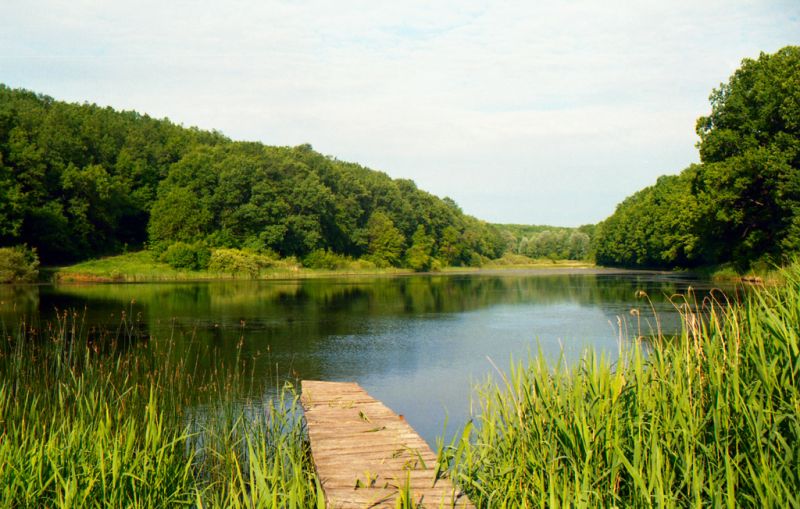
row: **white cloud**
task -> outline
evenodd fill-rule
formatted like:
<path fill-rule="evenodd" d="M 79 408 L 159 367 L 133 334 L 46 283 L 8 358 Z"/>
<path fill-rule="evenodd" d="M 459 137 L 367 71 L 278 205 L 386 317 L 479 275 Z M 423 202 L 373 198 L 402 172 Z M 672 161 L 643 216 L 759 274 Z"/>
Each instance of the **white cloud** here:
<path fill-rule="evenodd" d="M 69 100 L 91 101 L 168 117 L 180 123 L 221 130 L 232 137 L 289 145 L 310 142 L 321 151 L 416 181 L 422 188 L 455 198 L 467 212 L 494 221 L 572 224 L 598 221 L 621 199 L 664 173 L 676 172 L 694 160 L 694 120 L 707 110 L 708 92 L 733 71 L 741 59 L 794 42 L 800 30 L 800 6 L 789 2 L 641 2 L 576 0 L 567 2 L 213 2 L 179 1 L 109 2 L 85 1 L 6 1 L 0 8 L 0 80 Z"/>

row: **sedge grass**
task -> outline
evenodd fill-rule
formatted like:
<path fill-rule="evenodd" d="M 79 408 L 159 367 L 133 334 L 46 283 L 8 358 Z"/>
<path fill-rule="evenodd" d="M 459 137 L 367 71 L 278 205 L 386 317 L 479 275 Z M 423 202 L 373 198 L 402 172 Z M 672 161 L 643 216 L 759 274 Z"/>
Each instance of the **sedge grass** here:
<path fill-rule="evenodd" d="M 683 316 L 683 333 L 673 338 L 657 335 L 646 348 L 637 340 L 614 361 L 589 351 L 577 365 L 547 364 L 541 353 L 526 364 L 513 364 L 501 383 L 484 383 L 477 392 L 480 408 L 475 427 L 468 423 L 461 437 L 442 451 L 451 460 L 455 478 L 479 507 L 799 507 L 800 503 L 800 394 L 797 383 L 800 372 L 800 269 L 785 273 L 786 285 L 752 292 L 743 304 L 707 300 L 699 305 L 687 299 L 679 305 Z"/>
<path fill-rule="evenodd" d="M 161 342 L 153 338 L 142 340 L 133 326 L 124 320 L 112 337 L 91 335 L 77 313 L 61 313 L 56 324 L 38 329 L 23 325 L 4 334 L 0 343 L 0 507 L 314 507 L 318 488 L 313 473 L 296 394 L 288 387 L 275 398 L 264 396 L 260 404 L 241 405 L 242 371 L 241 367 L 216 365 L 207 376 L 196 372 L 191 357 L 171 355 L 169 341 Z"/>
<path fill-rule="evenodd" d="M 635 340 L 614 360 L 588 352 L 578 365 L 548 364 L 541 356 L 513 365 L 501 384 L 486 384 L 478 390 L 479 415 L 451 445 L 440 449 L 441 466 L 479 507 L 800 507 L 800 395 L 797 384 L 800 366 L 800 268 L 784 273 L 785 285 L 752 292 L 743 304 L 714 301 L 679 303 L 685 324 L 679 337 L 655 336 L 646 346 Z M 237 388 L 246 387 L 241 368 L 218 366 L 209 377 L 195 371 L 187 357 L 170 355 L 171 341 L 145 340 L 124 320 L 109 343 L 88 333 L 79 316 L 68 313 L 49 329 L 22 328 L 2 335 L 0 354 L 0 507 L 312 507 L 323 503 L 319 482 L 314 476 L 296 396 L 292 391 L 243 409 L 236 396 Z M 411 495 L 404 493 L 397 504 L 410 507 Z"/>

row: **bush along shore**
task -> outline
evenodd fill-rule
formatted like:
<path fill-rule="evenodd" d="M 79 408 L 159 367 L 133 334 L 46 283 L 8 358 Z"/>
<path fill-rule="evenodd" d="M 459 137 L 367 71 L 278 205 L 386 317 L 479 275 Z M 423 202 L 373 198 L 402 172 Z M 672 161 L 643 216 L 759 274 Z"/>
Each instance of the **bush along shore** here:
<path fill-rule="evenodd" d="M 480 507 L 784 507 L 800 505 L 800 395 L 797 384 L 800 368 L 800 267 L 784 271 L 782 285 L 748 291 L 741 303 L 719 299 L 697 303 L 688 297 L 680 304 L 685 324 L 679 337 L 634 338 L 615 360 L 587 352 L 581 363 L 548 365 L 541 355 L 524 364 L 515 364 L 501 383 L 487 383 L 476 391 L 479 412 L 451 444 L 439 446 L 439 463 Z M 315 507 L 322 501 L 295 392 L 253 388 L 245 360 L 198 370 L 196 359 L 213 357 L 207 352 L 173 352 L 175 342 L 144 337 L 129 318 L 108 335 L 86 326 L 75 313 L 65 313 L 51 326 L 4 329 L 0 343 L 0 507 L 108 506 L 113 507 Z"/>

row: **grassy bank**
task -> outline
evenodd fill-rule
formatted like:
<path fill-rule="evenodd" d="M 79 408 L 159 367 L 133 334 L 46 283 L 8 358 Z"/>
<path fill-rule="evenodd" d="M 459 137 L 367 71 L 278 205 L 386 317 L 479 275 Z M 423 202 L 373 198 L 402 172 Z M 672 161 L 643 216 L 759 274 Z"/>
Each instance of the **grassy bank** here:
<path fill-rule="evenodd" d="M 154 254 L 148 251 L 141 251 L 82 262 L 71 266 L 55 268 L 45 274 L 45 278 L 62 282 L 126 282 L 171 281 L 242 279 L 278 279 L 322 277 L 334 275 L 361 274 L 393 274 L 410 273 L 408 269 L 386 268 L 361 268 L 357 266 L 334 269 L 316 269 L 302 267 L 295 259 L 275 260 L 270 267 L 261 268 L 257 273 L 178 269 L 158 260 Z"/>
<path fill-rule="evenodd" d="M 706 267 L 693 270 L 693 272 L 717 282 L 739 282 L 770 285 L 781 284 L 784 282 L 784 272 L 781 268 L 764 264 L 757 264 L 747 270 L 740 270 L 729 264 L 723 264 Z"/>
<path fill-rule="evenodd" d="M 632 338 L 617 361 L 586 353 L 581 363 L 548 365 L 541 356 L 514 366 L 503 383 L 482 385 L 476 395 L 477 415 L 456 441 L 439 451 L 454 477 L 479 507 L 788 507 L 800 505 L 800 389 L 800 267 L 783 272 L 783 285 L 750 291 L 743 303 L 682 301 L 684 328 L 678 337 Z M 242 362 L 198 372 L 192 359 L 210 352 L 185 352 L 173 356 L 171 340 L 148 338 L 126 321 L 109 333 L 88 328 L 76 314 L 67 313 L 51 326 L 3 331 L 0 341 L 0 507 L 58 507 L 81 506 L 313 507 L 319 500 L 295 393 L 288 389 L 279 400 L 261 400 L 265 387 L 254 387 Z M 257 404 L 243 407 L 240 401 L 256 399 Z"/>
<path fill-rule="evenodd" d="M 84 326 L 76 314 L 64 313 L 53 326 L 5 330 L 0 341 L 0 507 L 314 507 L 317 488 L 308 457 L 308 448 L 295 394 L 288 388 L 278 398 L 243 408 L 242 398 L 270 392 L 265 388 L 249 387 L 242 366 L 215 365 L 205 373 L 197 373 L 192 354 L 172 355 L 170 342 L 140 337 L 135 327 L 123 321 L 118 330 L 104 334 Z"/>
<path fill-rule="evenodd" d="M 456 471 L 456 478 L 480 507 L 797 507 L 800 503 L 800 394 L 800 269 L 784 272 L 785 285 L 752 293 L 744 305 L 707 301 L 682 304 L 684 327 L 679 338 L 657 337 L 647 347 L 636 341 L 616 362 L 587 353 L 579 366 L 547 365 L 539 356 L 526 365 L 516 364 L 502 385 L 487 384 L 477 393 L 480 410 L 477 427 L 468 426 L 462 438 L 446 450 Z"/>
<path fill-rule="evenodd" d="M 43 271 L 43 279 L 64 282 L 129 282 L 162 281 L 216 280 L 225 279 L 277 279 L 308 278 L 351 275 L 396 275 L 414 273 L 411 269 L 390 267 L 380 268 L 364 263 L 360 260 L 350 260 L 335 269 L 325 269 L 304 267 L 294 259 L 274 260 L 269 267 L 260 268 L 256 273 L 246 272 L 227 272 L 200 270 L 177 269 L 159 260 L 151 251 L 140 251 L 78 263 L 70 266 Z M 482 267 L 446 267 L 438 270 L 442 272 L 470 272 L 485 269 L 521 269 L 562 268 L 569 269 L 595 267 L 593 263 L 568 260 L 534 260 L 523 256 L 515 255 L 488 262 Z"/>

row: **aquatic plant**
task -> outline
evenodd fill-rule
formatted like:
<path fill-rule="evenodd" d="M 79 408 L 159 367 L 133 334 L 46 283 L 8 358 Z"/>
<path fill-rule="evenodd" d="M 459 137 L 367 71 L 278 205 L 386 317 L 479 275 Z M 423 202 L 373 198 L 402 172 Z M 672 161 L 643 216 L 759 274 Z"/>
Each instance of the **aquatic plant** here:
<path fill-rule="evenodd" d="M 479 507 L 787 507 L 800 505 L 800 391 L 797 384 L 800 371 L 800 269 L 795 268 L 785 274 L 786 285 L 751 292 L 742 304 L 711 298 L 699 303 L 687 298 L 677 303 L 683 316 L 683 330 L 677 338 L 657 335 L 646 348 L 638 339 L 615 360 L 587 351 L 580 363 L 569 366 L 562 360 L 550 366 L 540 353 L 526 364 L 514 363 L 502 382 L 484 384 L 476 391 L 480 412 L 455 441 L 440 452 L 451 463 L 455 478 Z"/>
<path fill-rule="evenodd" d="M 315 504 L 317 491 L 296 394 L 290 386 L 279 390 L 248 386 L 240 359 L 233 365 L 214 364 L 209 371 L 200 372 L 192 354 L 173 355 L 171 339 L 157 339 L 143 335 L 135 319 L 124 316 L 116 331 L 100 333 L 87 327 L 79 312 L 61 312 L 56 322 L 39 328 L 23 324 L 0 337 L 0 507 L 309 507 Z"/>

